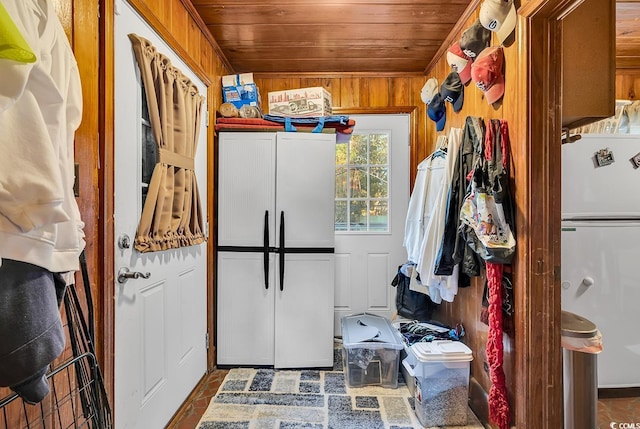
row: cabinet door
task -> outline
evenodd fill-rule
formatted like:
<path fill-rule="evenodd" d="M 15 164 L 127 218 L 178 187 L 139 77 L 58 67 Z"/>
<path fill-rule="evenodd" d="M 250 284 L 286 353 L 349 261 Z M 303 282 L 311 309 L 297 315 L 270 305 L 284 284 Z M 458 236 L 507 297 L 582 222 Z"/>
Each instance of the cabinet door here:
<path fill-rule="evenodd" d="M 258 253 L 236 252 L 219 252 L 217 270 L 218 285 L 217 292 L 217 339 L 217 364 L 222 365 L 274 365 L 274 295 L 275 287 L 274 280 L 274 255 L 270 256 L 270 273 L 269 289 L 265 288 L 262 255 Z"/>
<path fill-rule="evenodd" d="M 576 127 L 615 115 L 615 0 L 584 0 L 581 4 L 562 20 L 562 123 L 564 127 Z M 587 55 L 586 52 L 598 53 L 596 55 Z"/>
<path fill-rule="evenodd" d="M 275 346 L 275 368 L 329 367 L 333 366 L 333 314 L 334 292 L 334 254 L 285 254 L 285 274 L 283 291 L 276 287 L 275 326 L 276 337 Z"/>
<path fill-rule="evenodd" d="M 270 244 L 273 245 L 275 234 L 275 165 L 276 158 L 275 133 L 220 133 L 218 157 L 218 205 L 217 209 L 218 223 L 218 246 L 263 246 L 264 233 L 265 211 L 269 212 L 269 226 Z"/>
<path fill-rule="evenodd" d="M 327 134 L 291 133 L 278 133 L 277 142 L 277 177 L 276 208 L 277 222 L 280 222 L 281 213 L 284 212 L 285 224 L 285 247 L 334 248 L 334 200 L 335 178 L 335 136 Z"/>

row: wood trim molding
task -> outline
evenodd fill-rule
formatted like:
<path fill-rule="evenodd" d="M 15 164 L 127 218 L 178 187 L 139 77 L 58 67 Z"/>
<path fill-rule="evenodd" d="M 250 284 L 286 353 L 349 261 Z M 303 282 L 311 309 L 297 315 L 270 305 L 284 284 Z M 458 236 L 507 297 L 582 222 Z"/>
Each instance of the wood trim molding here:
<path fill-rule="evenodd" d="M 101 203 L 100 208 L 99 228 L 101 235 L 99 250 L 100 270 L 100 276 L 102 280 L 102 293 L 99 301 L 103 310 L 102 320 L 98 322 L 98 337 L 102 343 L 100 361 L 103 368 L 103 375 L 108 395 L 111 399 L 112 413 L 115 414 L 115 304 L 114 300 L 115 292 L 114 255 L 114 173 L 114 81 L 114 6 L 113 1 L 100 2 L 100 15 L 104 18 L 100 19 L 100 83 L 99 122 L 100 137 L 99 141 L 100 169 L 98 176 L 99 198 Z"/>
<path fill-rule="evenodd" d="M 418 140 L 418 130 L 419 122 L 417 116 L 418 106 L 384 106 L 382 107 L 335 107 L 332 109 L 333 113 L 338 115 L 357 114 L 409 114 L 410 125 L 410 133 L 409 137 L 410 141 L 410 166 L 407 168 L 415 168 L 415 151 L 417 150 Z M 410 181 L 411 185 L 410 189 L 412 191 L 414 175 L 410 175 Z"/>
<path fill-rule="evenodd" d="M 447 36 L 436 53 L 426 67 L 423 74 L 426 75 L 430 73 L 432 69 L 436 67 L 436 66 L 451 44 L 458 39 L 458 35 L 462 33 L 464 27 L 469 17 L 473 15 L 480 4 L 480 0 L 471 0 L 469 4 Z"/>
<path fill-rule="evenodd" d="M 417 106 L 385 106 L 381 107 L 332 107 L 332 113 L 337 115 L 360 114 L 410 114 L 414 112 L 417 108 Z"/>
<path fill-rule="evenodd" d="M 186 50 L 176 39 L 168 28 L 155 16 L 153 12 L 143 0 L 128 0 L 132 7 L 150 24 L 152 28 L 160 34 L 165 42 L 175 50 L 177 55 L 181 58 L 202 81 L 207 86 L 211 86 L 212 80 L 201 65 L 192 58 Z"/>
<path fill-rule="evenodd" d="M 217 215 L 216 211 L 217 203 L 216 197 L 217 193 L 217 158 L 215 138 L 215 127 L 216 117 L 213 100 L 215 100 L 215 96 L 214 92 L 220 91 L 216 85 L 208 86 L 208 108 L 210 113 L 207 117 L 208 122 L 207 133 L 207 140 L 208 144 L 207 153 L 207 184 L 206 188 L 207 196 L 207 209 L 208 235 L 206 244 L 207 248 L 207 329 L 209 336 L 209 340 L 207 354 L 207 367 L 209 372 L 215 368 L 217 359 L 215 344 L 216 333 L 215 326 L 217 312 L 216 305 L 216 288 L 215 290 L 217 275 L 216 270 L 217 266 L 216 237 L 216 227 L 215 229 Z"/>
<path fill-rule="evenodd" d="M 563 426 L 562 350 L 560 344 L 561 314 L 560 291 L 560 177 L 561 135 L 562 45 L 556 42 L 561 38 L 561 18 L 575 8 L 582 0 L 531 0 L 518 10 L 519 18 L 517 40 L 521 41 L 517 91 L 519 99 L 526 100 L 521 113 L 526 125 L 512 141 L 515 145 L 513 149 L 525 154 L 527 162 L 519 167 L 524 169 L 516 177 L 518 215 L 518 251 L 515 278 L 520 287 L 515 290 L 517 352 L 515 390 L 518 394 L 515 403 L 515 424 L 518 428 L 553 429 Z"/>
<path fill-rule="evenodd" d="M 230 73 L 235 73 L 234 69 L 224 53 L 199 14 L 193 4 L 190 0 L 180 0 L 182 4 L 196 24 L 206 39 L 208 40 L 217 56 Z"/>
<path fill-rule="evenodd" d="M 254 73 L 254 79 L 287 79 L 293 76 L 302 79 L 332 79 L 355 78 L 374 78 L 387 77 L 392 78 L 397 77 L 401 78 L 414 77 L 422 77 L 425 75 L 421 72 L 407 73 L 395 73 L 373 72 L 346 72 L 342 73 L 338 72 L 299 72 L 294 73 L 290 72 L 264 72 L 260 73 Z"/>

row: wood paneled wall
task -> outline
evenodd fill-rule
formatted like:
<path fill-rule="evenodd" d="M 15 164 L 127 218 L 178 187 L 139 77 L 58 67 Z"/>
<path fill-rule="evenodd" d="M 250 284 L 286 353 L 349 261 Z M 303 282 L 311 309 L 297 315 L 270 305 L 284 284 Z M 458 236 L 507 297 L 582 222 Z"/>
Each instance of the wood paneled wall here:
<path fill-rule="evenodd" d="M 426 107 L 420 97 L 420 92 L 425 80 L 423 75 L 383 76 L 366 74 L 338 75 L 315 75 L 308 73 L 304 74 L 289 75 L 277 74 L 270 75 L 255 74 L 254 78 L 259 89 L 263 103 L 266 103 L 268 92 L 289 89 L 320 86 L 325 88 L 331 93 L 333 106 L 344 110 L 355 109 L 363 109 L 382 110 L 395 107 L 416 107 L 413 115 L 416 119 L 413 125 L 413 141 L 417 143 L 412 148 L 412 158 L 423 158 L 429 150 L 431 143 L 426 127 Z M 411 162 L 411 178 L 412 184 L 415 177 L 417 163 Z M 268 106 L 263 105 L 263 111 L 268 113 Z"/>
<path fill-rule="evenodd" d="M 615 98 L 619 100 L 630 100 L 634 101 L 640 99 L 640 69 L 618 69 L 616 72 L 616 82 L 615 87 L 616 89 Z"/>

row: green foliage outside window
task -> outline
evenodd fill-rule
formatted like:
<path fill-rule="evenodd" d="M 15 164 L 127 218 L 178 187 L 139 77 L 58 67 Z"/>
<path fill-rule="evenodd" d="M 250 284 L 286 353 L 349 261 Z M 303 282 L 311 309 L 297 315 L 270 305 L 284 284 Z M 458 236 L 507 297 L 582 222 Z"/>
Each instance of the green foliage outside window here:
<path fill-rule="evenodd" d="M 336 144 L 335 231 L 363 231 L 388 232 L 389 167 L 389 135 L 385 133 L 372 133 L 368 134 L 354 134 L 348 143 Z"/>

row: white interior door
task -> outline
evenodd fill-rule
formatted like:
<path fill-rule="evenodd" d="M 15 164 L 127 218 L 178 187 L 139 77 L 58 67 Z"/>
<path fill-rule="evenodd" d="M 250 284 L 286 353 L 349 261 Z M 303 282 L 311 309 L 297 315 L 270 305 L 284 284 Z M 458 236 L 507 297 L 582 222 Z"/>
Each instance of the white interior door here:
<path fill-rule="evenodd" d="M 131 32 L 148 39 L 196 84 L 202 94 L 206 96 L 206 87 L 126 2 L 117 0 L 115 22 L 115 180 L 114 224 L 116 243 L 127 235 L 131 242 L 115 248 L 115 272 L 123 268 L 142 273 L 150 273 L 149 278 L 130 279 L 123 283 L 116 282 L 115 312 L 115 426 L 120 429 L 129 428 L 159 428 L 164 427 L 206 371 L 206 244 L 166 251 L 141 254 L 133 248 L 133 241 L 142 209 L 143 136 L 145 127 L 142 120 L 142 91 L 138 69 L 128 36 Z M 206 210 L 206 124 L 203 120 L 195 166 L 202 206 Z"/>
<path fill-rule="evenodd" d="M 340 333 L 340 318 L 344 315 L 367 312 L 391 318 L 395 311 L 395 289 L 389 285 L 399 266 L 406 261 L 406 251 L 403 246 L 405 218 L 410 195 L 409 182 L 409 115 L 352 115 L 356 123 L 349 147 L 337 145 L 336 160 L 336 234 L 335 238 L 336 256 L 335 320 L 334 327 L 336 335 Z"/>

